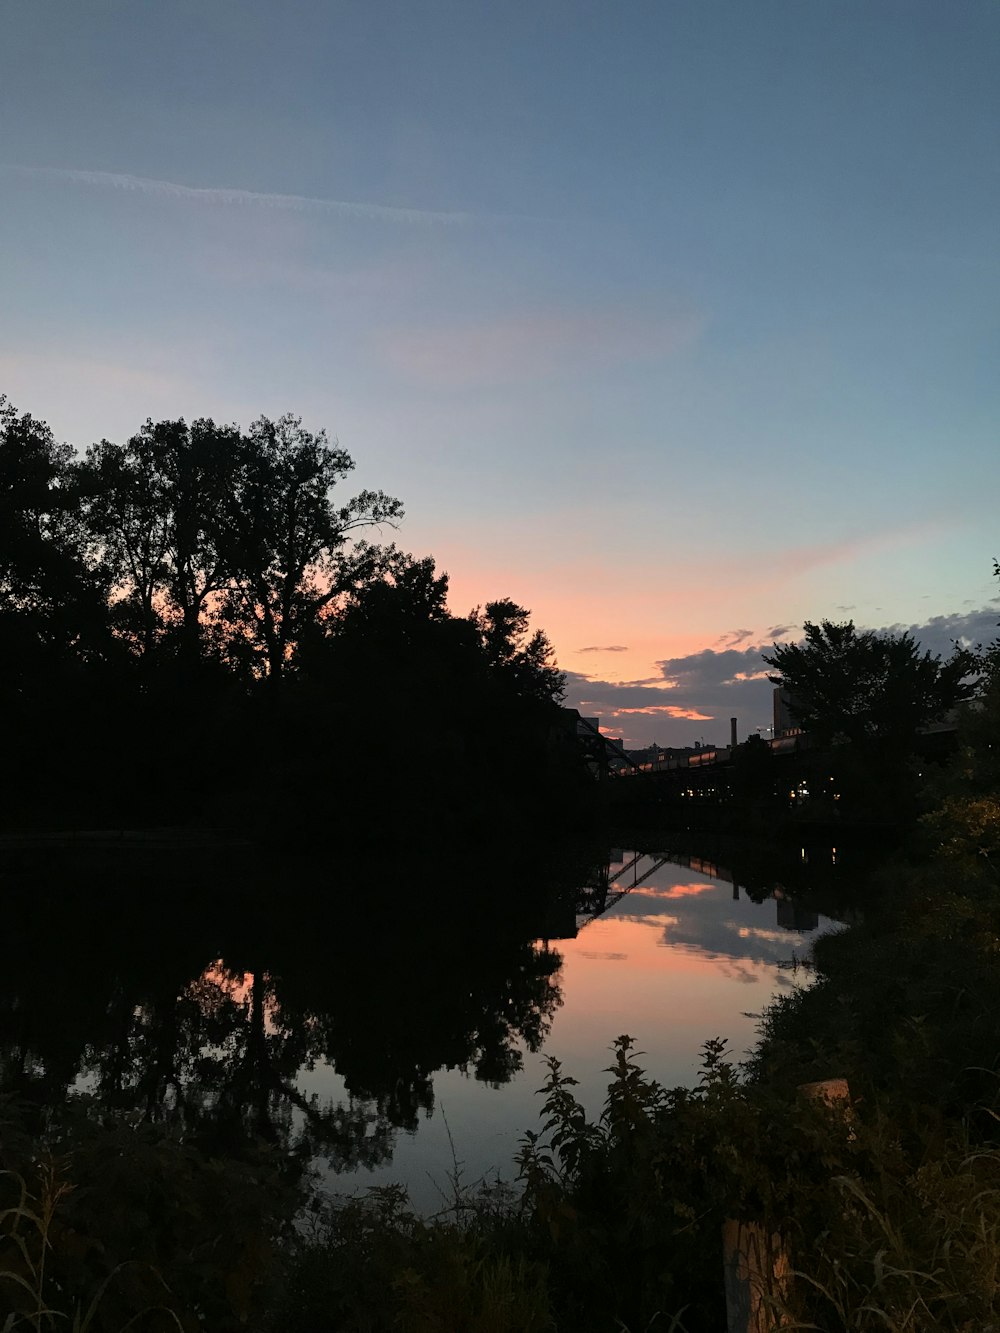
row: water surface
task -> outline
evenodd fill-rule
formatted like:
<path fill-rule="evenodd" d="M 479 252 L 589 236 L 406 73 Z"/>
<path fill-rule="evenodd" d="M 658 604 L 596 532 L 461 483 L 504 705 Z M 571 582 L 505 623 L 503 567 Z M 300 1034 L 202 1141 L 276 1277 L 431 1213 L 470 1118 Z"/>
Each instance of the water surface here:
<path fill-rule="evenodd" d="M 704 1041 L 723 1036 L 738 1060 L 754 1042 L 756 1019 L 775 994 L 809 980 L 798 964 L 832 920 L 812 910 L 814 879 L 830 876 L 832 852 L 735 876 L 722 865 L 664 852 L 599 851 L 556 844 L 529 847 L 503 845 L 382 860 L 377 853 L 352 848 L 318 863 L 256 858 L 105 860 L 1 866 L 9 949 L 0 989 L 0 1089 L 51 1108 L 85 1093 L 93 1105 L 162 1122 L 213 1154 L 240 1155 L 253 1143 L 268 1143 L 295 1171 L 312 1163 L 331 1188 L 347 1192 L 376 1183 L 403 1182 L 419 1209 L 433 1210 L 457 1161 L 467 1183 L 494 1172 L 510 1178 L 519 1138 L 537 1125 L 544 1057 L 556 1057 L 579 1082 L 578 1095 L 593 1115 L 601 1109 L 612 1040 L 630 1033 L 651 1076 L 668 1085 L 694 1082 Z"/>
<path fill-rule="evenodd" d="M 521 1066 L 505 1084 L 483 1082 L 467 1069 L 440 1070 L 434 1077 L 434 1107 L 421 1114 L 418 1129 L 398 1134 L 391 1163 L 329 1178 L 337 1191 L 402 1180 L 421 1209 L 432 1209 L 450 1195 L 449 1179 L 458 1161 L 466 1183 L 495 1173 L 507 1178 L 524 1130 L 539 1128 L 539 1088 L 546 1072 L 544 1057 L 556 1057 L 580 1083 L 575 1093 L 592 1114 L 599 1114 L 606 1090 L 613 1038 L 627 1032 L 637 1040 L 643 1066 L 663 1085 L 690 1085 L 697 1079 L 701 1047 L 711 1037 L 725 1037 L 735 1060 L 741 1059 L 754 1043 L 758 1016 L 777 993 L 810 982 L 806 964 L 812 940 L 837 924 L 781 894 L 755 903 L 722 866 L 696 859 L 682 864 L 659 855 L 617 851 L 609 867 L 610 904 L 600 915 L 581 911 L 572 936 L 537 942 L 536 949 L 554 948 L 561 960 L 553 981 L 560 995 L 540 1052 L 530 1053 L 520 1041 Z M 304 1073 L 299 1086 L 322 1099 L 344 1097 L 344 1081 L 329 1065 Z"/>

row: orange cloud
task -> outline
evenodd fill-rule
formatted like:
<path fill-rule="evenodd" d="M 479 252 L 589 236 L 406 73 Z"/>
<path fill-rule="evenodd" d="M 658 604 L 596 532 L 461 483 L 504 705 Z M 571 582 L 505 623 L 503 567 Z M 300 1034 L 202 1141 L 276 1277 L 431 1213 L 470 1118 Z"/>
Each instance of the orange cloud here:
<path fill-rule="evenodd" d="M 618 708 L 612 711 L 610 715 L 614 717 L 637 714 L 654 716 L 659 714 L 666 717 L 702 721 L 709 721 L 714 719 L 714 715 L 703 714 L 695 710 L 671 705 L 651 705 L 643 707 Z"/>
<path fill-rule="evenodd" d="M 699 895 L 713 890 L 719 886 L 710 882 L 692 882 L 684 884 L 678 884 L 665 889 L 647 885 L 641 885 L 630 891 L 631 894 L 657 899 L 674 899 Z"/>

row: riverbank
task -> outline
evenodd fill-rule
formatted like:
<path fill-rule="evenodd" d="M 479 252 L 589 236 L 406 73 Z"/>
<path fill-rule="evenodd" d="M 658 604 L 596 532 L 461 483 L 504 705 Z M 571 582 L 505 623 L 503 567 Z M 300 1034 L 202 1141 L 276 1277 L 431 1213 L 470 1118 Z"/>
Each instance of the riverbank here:
<path fill-rule="evenodd" d="M 794 1277 L 771 1284 L 764 1317 L 822 1329 L 963 1330 L 987 1328 L 1000 1309 L 1000 1165 L 994 1131 L 1000 1110 L 995 1041 L 1000 1004 L 996 959 L 1000 914 L 996 877 L 978 845 L 946 831 L 938 812 L 870 888 L 865 920 L 820 941 L 815 950 L 816 984 L 777 1003 L 765 1018 L 760 1043 L 748 1065 L 737 1069 L 717 1042 L 707 1042 L 701 1080 L 694 1089 L 665 1089 L 646 1076 L 630 1039 L 619 1041 L 604 1114 L 592 1119 L 575 1098 L 571 1071 L 551 1065 L 541 1123 L 524 1141 L 521 1203 L 465 1200 L 449 1217 L 427 1223 L 407 1215 L 400 1199 L 379 1198 L 327 1216 L 322 1234 L 299 1250 L 295 1262 L 315 1278 L 350 1259 L 353 1302 L 379 1312 L 372 1329 L 417 1317 L 407 1302 L 419 1296 L 429 1327 L 448 1327 L 440 1255 L 464 1275 L 462 1317 L 469 1328 L 646 1329 L 715 1330 L 726 1325 L 721 1240 L 726 1220 L 744 1221 L 779 1239 Z M 328 1316 L 330 1289 L 321 1282 L 322 1300 L 300 1285 L 289 1308 L 308 1328 L 351 1328 L 349 1315 Z M 530 1323 L 523 1305 L 507 1324 L 489 1299 L 516 1270 L 532 1300 Z M 848 1081 L 849 1106 L 830 1106 L 800 1094 L 801 1084 L 836 1077 Z M 402 1253 L 409 1276 L 401 1286 L 390 1265 Z"/>

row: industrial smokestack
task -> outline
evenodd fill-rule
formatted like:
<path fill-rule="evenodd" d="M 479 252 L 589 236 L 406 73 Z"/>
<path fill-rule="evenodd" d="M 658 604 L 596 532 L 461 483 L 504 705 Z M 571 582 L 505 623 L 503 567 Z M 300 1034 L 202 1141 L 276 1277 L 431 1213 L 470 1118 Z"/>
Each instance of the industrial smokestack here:
<path fill-rule="evenodd" d="M 737 717 L 732 717 L 730 721 L 731 723 L 731 746 L 734 750 L 737 745 Z"/>

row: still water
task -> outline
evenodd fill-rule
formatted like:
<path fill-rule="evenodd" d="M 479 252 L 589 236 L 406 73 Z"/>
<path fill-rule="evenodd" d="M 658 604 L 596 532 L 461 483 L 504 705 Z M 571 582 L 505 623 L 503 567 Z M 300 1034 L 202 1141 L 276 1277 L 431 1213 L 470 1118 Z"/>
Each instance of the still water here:
<path fill-rule="evenodd" d="M 662 855 L 616 850 L 610 863 L 608 905 L 601 913 L 582 911 L 563 937 L 537 942 L 539 952 L 549 946 L 560 958 L 552 983 L 559 996 L 541 1050 L 533 1054 L 519 1041 L 520 1068 L 503 1084 L 482 1082 L 466 1069 L 441 1070 L 434 1076 L 434 1103 L 415 1129 L 398 1133 L 391 1162 L 328 1178 L 329 1188 L 345 1192 L 374 1184 L 404 1181 L 416 1206 L 428 1212 L 450 1197 L 449 1177 L 459 1163 L 465 1183 L 498 1175 L 507 1178 L 524 1130 L 540 1128 L 538 1091 L 545 1074 L 545 1057 L 556 1057 L 580 1084 L 575 1094 L 594 1116 L 600 1112 L 607 1085 L 611 1044 L 623 1032 L 637 1039 L 641 1064 L 664 1085 L 691 1085 L 697 1078 L 701 1045 L 710 1037 L 724 1036 L 736 1061 L 754 1044 L 758 1015 L 777 994 L 809 982 L 808 959 L 812 940 L 838 924 L 782 895 L 780 886 L 761 902 L 754 902 L 724 867 L 698 858 L 670 859 Z M 344 1080 L 326 1064 L 301 1075 L 298 1086 L 321 1099 L 344 1099 Z"/>
<path fill-rule="evenodd" d="M 738 1060 L 754 1042 L 757 1017 L 775 995 L 810 980 L 804 961 L 816 936 L 838 924 L 814 905 L 838 900 L 829 890 L 835 855 L 829 848 L 774 863 L 732 854 L 727 865 L 676 853 L 498 846 L 386 860 L 374 852 L 295 864 L 249 856 L 84 863 L 0 865 L 8 949 L 0 989 L 0 1089 L 46 1107 L 72 1100 L 168 1124 L 213 1154 L 238 1154 L 249 1141 L 268 1143 L 290 1163 L 312 1163 L 329 1188 L 344 1193 L 389 1181 L 405 1183 L 417 1208 L 434 1211 L 457 1161 L 466 1184 L 497 1173 L 510 1179 L 519 1140 L 537 1121 L 545 1057 L 556 1057 L 579 1082 L 578 1095 L 593 1115 L 601 1110 L 612 1041 L 625 1032 L 635 1038 L 645 1068 L 663 1084 L 690 1084 L 696 1079 L 701 1045 L 722 1036 Z"/>

